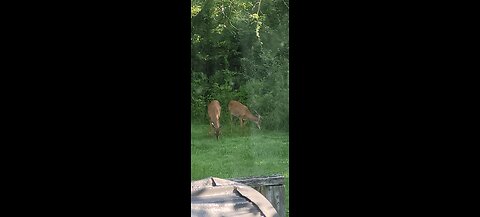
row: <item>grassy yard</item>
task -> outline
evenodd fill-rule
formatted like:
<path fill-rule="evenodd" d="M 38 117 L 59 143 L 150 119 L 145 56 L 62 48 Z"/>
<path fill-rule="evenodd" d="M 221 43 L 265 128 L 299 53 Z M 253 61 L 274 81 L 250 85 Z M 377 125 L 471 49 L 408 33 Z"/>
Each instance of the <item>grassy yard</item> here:
<path fill-rule="evenodd" d="M 277 174 L 285 175 L 285 202 L 287 217 L 289 212 L 289 136 L 288 132 L 277 132 L 252 128 L 254 124 L 250 123 L 243 130 L 238 126 L 231 127 L 229 126 L 222 126 L 222 134 L 217 142 L 214 135 L 208 135 L 209 124 L 191 124 L 191 180 L 198 180 L 212 176 L 225 179 L 237 177 L 256 176 L 263 176 Z"/>

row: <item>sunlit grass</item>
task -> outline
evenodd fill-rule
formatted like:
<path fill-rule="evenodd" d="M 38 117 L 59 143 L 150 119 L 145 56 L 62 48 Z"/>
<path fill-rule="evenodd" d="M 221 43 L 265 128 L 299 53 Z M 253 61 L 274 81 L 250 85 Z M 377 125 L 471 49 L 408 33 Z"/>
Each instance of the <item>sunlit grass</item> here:
<path fill-rule="evenodd" d="M 255 128 L 249 127 L 242 129 L 238 126 L 223 126 L 221 135 L 218 142 L 213 135 L 208 135 L 208 129 L 209 125 L 191 124 L 191 180 L 197 180 L 209 177 L 216 177 L 225 179 L 252 176 L 266 176 L 275 174 L 279 174 L 285 176 L 285 204 L 288 217 L 289 205 L 289 137 L 288 132 L 279 132 L 264 130 L 259 130 Z"/>

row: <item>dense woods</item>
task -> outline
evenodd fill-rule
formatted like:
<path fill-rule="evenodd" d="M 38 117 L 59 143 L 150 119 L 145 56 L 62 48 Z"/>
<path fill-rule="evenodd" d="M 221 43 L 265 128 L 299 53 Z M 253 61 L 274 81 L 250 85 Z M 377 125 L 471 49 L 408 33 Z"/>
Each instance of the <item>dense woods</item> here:
<path fill-rule="evenodd" d="M 201 123 L 208 123 L 207 104 L 214 99 L 219 100 L 222 107 L 222 123 L 230 121 L 227 105 L 230 100 L 238 100 L 262 115 L 262 129 L 289 131 L 289 0 L 191 0 L 191 112 L 192 122 Z"/>

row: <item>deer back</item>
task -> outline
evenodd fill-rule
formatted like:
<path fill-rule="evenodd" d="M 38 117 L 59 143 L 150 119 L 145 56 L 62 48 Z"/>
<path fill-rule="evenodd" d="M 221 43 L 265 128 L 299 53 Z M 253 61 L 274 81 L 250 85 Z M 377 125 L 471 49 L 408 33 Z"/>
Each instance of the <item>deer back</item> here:
<path fill-rule="evenodd" d="M 219 121 L 221 112 L 221 108 L 220 104 L 218 100 L 214 100 L 210 102 L 208 106 L 208 113 L 210 120 L 211 123 L 213 123 L 215 128 L 219 128 L 220 126 L 220 125 Z"/>

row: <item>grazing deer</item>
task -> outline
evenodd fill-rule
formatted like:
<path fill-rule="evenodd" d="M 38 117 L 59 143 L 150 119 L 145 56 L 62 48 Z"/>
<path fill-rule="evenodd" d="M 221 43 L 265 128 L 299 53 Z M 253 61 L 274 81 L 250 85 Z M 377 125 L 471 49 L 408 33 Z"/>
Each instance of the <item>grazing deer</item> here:
<path fill-rule="evenodd" d="M 220 124 L 219 120 L 221 111 L 221 107 L 219 101 L 217 100 L 212 100 L 208 105 L 208 113 L 210 121 L 211 129 L 210 127 L 209 134 L 213 128 L 214 130 L 217 141 L 220 134 Z"/>
<path fill-rule="evenodd" d="M 257 124 L 258 129 L 261 129 L 260 124 L 260 120 L 261 116 L 255 111 L 255 113 L 259 116 L 254 116 L 246 106 L 237 101 L 233 100 L 231 100 L 228 105 L 228 108 L 230 112 L 230 116 L 232 121 L 233 121 L 233 116 L 238 117 L 240 121 L 240 126 L 243 127 L 243 122 L 244 120 L 248 120 L 252 121 Z"/>

